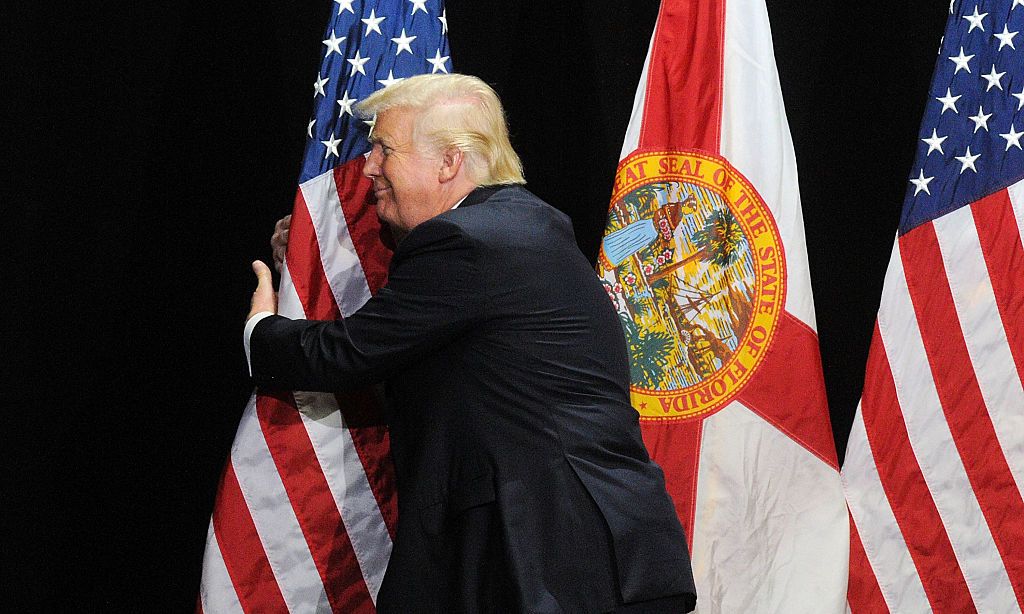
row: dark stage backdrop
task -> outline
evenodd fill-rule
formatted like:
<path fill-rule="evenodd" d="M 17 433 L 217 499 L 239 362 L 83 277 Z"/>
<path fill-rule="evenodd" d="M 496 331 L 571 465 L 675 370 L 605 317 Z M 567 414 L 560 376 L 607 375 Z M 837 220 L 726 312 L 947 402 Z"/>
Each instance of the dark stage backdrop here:
<path fill-rule="evenodd" d="M 129 215 L 100 213 L 86 230 L 108 240 L 78 249 L 116 265 L 104 294 L 111 307 L 92 306 L 99 323 L 87 342 L 80 342 L 75 401 L 51 408 L 32 428 L 34 462 L 19 465 L 18 533 L 25 538 L 12 583 L 38 606 L 63 605 L 81 611 L 187 611 L 195 604 L 205 535 L 218 479 L 249 389 L 241 344 L 241 326 L 253 284 L 249 261 L 270 258 L 268 240 L 275 220 L 290 211 L 330 0 L 290 3 L 258 1 L 247 3 L 159 3 L 134 26 L 138 38 L 128 52 L 139 68 L 130 80 L 132 112 L 131 167 L 124 170 L 130 193 Z M 769 2 L 777 59 L 797 156 L 816 311 L 833 425 L 841 457 L 859 395 L 871 332 L 946 12 L 946 3 L 822 2 Z M 447 1 L 453 65 L 493 84 L 507 105 L 514 145 L 522 156 L 531 190 L 572 217 L 580 247 L 593 260 L 600 238 L 618 154 L 657 10 L 655 1 L 476 2 Z M 25 350 L 43 369 L 52 368 L 45 355 Z M 113 248 L 108 237 L 128 237 Z"/>

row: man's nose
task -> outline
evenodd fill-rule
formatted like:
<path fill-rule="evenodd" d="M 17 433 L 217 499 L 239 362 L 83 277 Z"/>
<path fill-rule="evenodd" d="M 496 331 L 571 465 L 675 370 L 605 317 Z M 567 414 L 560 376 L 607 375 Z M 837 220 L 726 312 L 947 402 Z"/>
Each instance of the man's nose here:
<path fill-rule="evenodd" d="M 362 173 L 365 177 L 370 178 L 379 175 L 381 153 L 378 147 L 374 147 L 371 151 L 364 165 Z"/>

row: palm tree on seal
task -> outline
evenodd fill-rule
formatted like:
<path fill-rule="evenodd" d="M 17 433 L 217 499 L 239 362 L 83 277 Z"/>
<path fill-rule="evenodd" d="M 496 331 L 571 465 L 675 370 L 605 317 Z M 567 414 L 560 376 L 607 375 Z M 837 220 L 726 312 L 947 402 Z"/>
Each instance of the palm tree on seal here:
<path fill-rule="evenodd" d="M 741 244 L 745 239 L 742 228 L 730 209 L 720 209 L 713 212 L 705 222 L 704 227 L 693 233 L 691 240 L 697 250 L 679 261 L 648 276 L 651 281 L 667 277 L 686 264 L 699 260 L 716 264 L 723 269 L 723 280 L 729 299 L 729 313 L 733 330 L 739 337 L 749 323 L 751 312 L 750 301 L 734 288 L 734 280 L 730 271 L 731 266 L 740 259 L 742 253 L 740 249 Z"/>

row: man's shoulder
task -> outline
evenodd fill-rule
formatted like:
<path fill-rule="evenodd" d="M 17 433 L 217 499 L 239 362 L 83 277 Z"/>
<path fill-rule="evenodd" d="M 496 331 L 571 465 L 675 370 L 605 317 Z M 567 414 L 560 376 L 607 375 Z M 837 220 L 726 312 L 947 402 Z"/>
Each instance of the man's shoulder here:
<path fill-rule="evenodd" d="M 467 234 L 486 243 L 496 242 L 501 243 L 510 238 L 520 241 L 528 241 L 532 239 L 551 241 L 559 239 L 572 238 L 572 227 L 570 218 L 520 185 L 508 186 L 491 186 L 477 189 L 457 208 L 437 216 L 434 220 L 439 224 L 452 224 Z"/>
<path fill-rule="evenodd" d="M 461 211 L 465 212 L 469 211 L 480 212 L 500 206 L 505 206 L 517 204 L 522 205 L 528 205 L 557 211 L 522 185 L 516 184 L 509 185 L 480 186 L 468 195 L 460 206 L 451 212 Z"/>
<path fill-rule="evenodd" d="M 519 260 L 544 257 L 554 253 L 565 255 L 577 249 L 571 219 L 521 186 L 500 186 L 495 188 L 481 188 L 470 194 L 460 206 L 423 222 L 415 227 L 399 244 L 394 256 L 398 261 L 444 252 L 448 258 L 469 260 L 494 264 L 513 258 Z"/>
<path fill-rule="evenodd" d="M 473 235 L 462 225 L 453 220 L 447 218 L 442 214 L 419 224 L 414 228 L 399 242 L 395 252 L 395 258 L 412 255 L 424 251 L 430 252 L 450 250 L 462 250 L 474 245 Z"/>

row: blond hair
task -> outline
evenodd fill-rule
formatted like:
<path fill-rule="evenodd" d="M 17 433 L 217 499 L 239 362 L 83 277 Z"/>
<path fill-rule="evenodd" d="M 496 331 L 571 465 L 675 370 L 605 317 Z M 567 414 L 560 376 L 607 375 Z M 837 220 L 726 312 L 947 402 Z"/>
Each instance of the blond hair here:
<path fill-rule="evenodd" d="M 369 118 L 393 108 L 403 108 L 417 111 L 414 123 L 414 142 L 431 145 L 437 152 L 454 146 L 462 151 L 469 175 L 478 185 L 525 184 L 521 161 L 511 145 L 503 109 L 498 96 L 491 87 L 477 77 L 459 74 L 436 74 L 410 77 L 374 93 L 355 106 L 360 116 Z"/>

